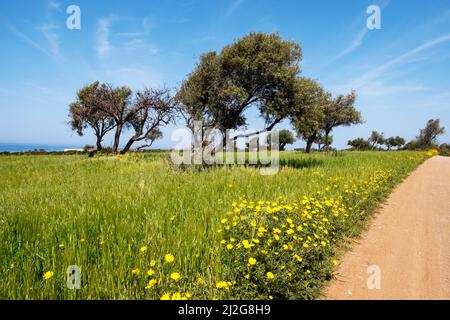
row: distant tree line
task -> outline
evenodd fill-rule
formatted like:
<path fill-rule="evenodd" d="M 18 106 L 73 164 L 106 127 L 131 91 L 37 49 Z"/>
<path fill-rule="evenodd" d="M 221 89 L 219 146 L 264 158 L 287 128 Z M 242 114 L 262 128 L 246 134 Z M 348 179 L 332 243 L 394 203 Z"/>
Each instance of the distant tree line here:
<path fill-rule="evenodd" d="M 389 150 L 395 148 L 398 150 L 402 149 L 411 150 L 425 150 L 431 148 L 440 148 L 447 149 L 447 145 L 445 144 L 438 146 L 437 141 L 437 137 L 445 133 L 445 128 L 440 126 L 440 119 L 430 119 L 427 123 L 424 129 L 421 129 L 418 135 L 411 141 L 407 143 L 405 139 L 398 136 L 386 138 L 384 137 L 384 133 L 380 133 L 376 131 L 373 131 L 368 139 L 358 138 L 348 141 L 348 145 L 355 150 L 377 150 L 384 149 L 384 145 Z"/>

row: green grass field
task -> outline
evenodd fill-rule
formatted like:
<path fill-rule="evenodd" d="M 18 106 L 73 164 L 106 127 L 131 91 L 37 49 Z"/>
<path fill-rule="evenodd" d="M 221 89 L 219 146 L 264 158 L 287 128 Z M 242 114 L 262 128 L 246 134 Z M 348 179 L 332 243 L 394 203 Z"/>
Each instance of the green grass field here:
<path fill-rule="evenodd" d="M 428 157 L 424 152 L 345 152 L 329 155 L 288 152 L 281 154 L 284 165 L 276 175 L 262 176 L 258 168 L 244 167 L 217 167 L 201 171 L 195 170 L 179 171 L 167 164 L 162 154 L 121 157 L 109 156 L 90 158 L 84 155 L 12 156 L 0 156 L 0 299 L 159 299 L 167 293 L 179 292 L 192 299 L 240 298 L 242 270 L 231 267 L 247 256 L 236 253 L 231 261 L 224 253 L 221 242 L 223 236 L 221 219 L 233 208 L 233 202 L 270 202 L 274 208 L 277 202 L 293 203 L 302 209 L 301 199 L 324 191 L 334 178 L 340 178 L 345 188 L 357 183 L 361 194 L 347 199 L 342 188 L 331 188 L 329 197 L 340 199 L 353 207 L 347 220 L 340 226 L 336 242 L 327 240 L 329 251 L 320 257 L 323 261 L 334 255 L 341 242 L 347 237 L 358 233 L 363 223 L 397 183 Z M 292 287 L 291 297 L 314 298 L 329 273 L 311 269 L 306 280 Z M 66 286 L 66 268 L 71 265 L 79 265 L 82 272 L 81 290 L 69 290 Z M 380 185 L 367 190 L 366 194 L 360 182 L 370 179 L 380 170 L 391 173 Z M 268 296 L 277 298 L 277 287 L 273 285 L 266 288 Z M 163 259 L 168 253 L 174 256 L 174 262 Z M 319 260 L 313 267 L 326 268 Z M 228 289 L 227 281 L 231 287 L 236 283 L 236 289 Z M 154 285 L 148 282 L 155 278 Z"/>

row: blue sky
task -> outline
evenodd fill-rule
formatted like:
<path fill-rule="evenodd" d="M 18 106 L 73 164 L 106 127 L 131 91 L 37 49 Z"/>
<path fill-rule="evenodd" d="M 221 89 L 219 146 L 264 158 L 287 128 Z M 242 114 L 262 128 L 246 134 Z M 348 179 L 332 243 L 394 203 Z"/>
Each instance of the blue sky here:
<path fill-rule="evenodd" d="M 138 89 L 148 86 L 162 86 L 177 87 L 191 70 L 200 54 L 212 50 L 217 50 L 251 31 L 279 32 L 281 36 L 301 43 L 304 57 L 301 63 L 302 74 L 316 79 L 334 94 L 346 93 L 353 89 L 358 93 L 357 106 L 366 121 L 363 125 L 337 129 L 333 132 L 336 146 L 345 147 L 348 139 L 368 136 L 372 130 L 383 131 L 387 136 L 399 135 L 411 140 L 430 118 L 439 118 L 448 129 L 441 142 L 450 141 L 450 0 L 416 1 L 399 0 L 283 1 L 256 0 L 110 1 L 46 0 L 36 1 L 21 0 L 0 2 L 0 142 L 81 145 L 95 142 L 91 133 L 79 138 L 67 125 L 68 104 L 74 100 L 76 89 L 96 80 Z M 374 3 L 381 7 L 381 30 L 367 30 L 366 25 L 366 7 Z M 81 30 L 66 29 L 66 8 L 73 3 L 81 8 Z M 174 127 L 164 129 L 165 136 L 153 146 L 166 148 L 173 146 L 170 137 Z M 249 110 L 249 128 L 259 128 L 264 124 L 254 110 Z M 113 137 L 107 136 L 104 145 L 110 145 Z M 290 128 L 289 123 L 283 123 L 278 128 Z M 304 146 L 300 140 L 295 146 Z"/>

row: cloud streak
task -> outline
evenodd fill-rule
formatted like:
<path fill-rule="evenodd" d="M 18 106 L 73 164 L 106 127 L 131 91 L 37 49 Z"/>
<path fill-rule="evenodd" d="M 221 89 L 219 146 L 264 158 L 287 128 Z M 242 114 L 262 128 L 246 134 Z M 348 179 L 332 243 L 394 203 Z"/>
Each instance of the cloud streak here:
<path fill-rule="evenodd" d="M 11 32 L 23 42 L 41 52 L 50 57 L 52 57 L 52 54 L 47 50 L 32 39 L 28 36 L 20 31 L 18 29 L 11 25 L 9 25 L 8 28 Z"/>
<path fill-rule="evenodd" d="M 61 58 L 60 47 L 60 42 L 58 34 L 54 31 L 58 28 L 51 24 L 48 24 L 35 28 L 42 33 L 47 41 L 50 48 L 50 53 L 54 56 L 58 58 Z"/>
<path fill-rule="evenodd" d="M 116 18 L 112 15 L 110 15 L 106 18 L 103 18 L 98 21 L 96 44 L 95 51 L 96 49 L 98 56 L 103 56 L 107 54 L 111 51 L 112 47 L 109 40 L 110 30 L 112 23 Z"/>
<path fill-rule="evenodd" d="M 231 4 L 226 12 L 227 17 L 229 15 L 230 15 L 240 7 L 244 1 L 245 0 L 233 0 Z"/>
<path fill-rule="evenodd" d="M 354 80 L 353 82 L 359 86 L 363 85 L 377 79 L 383 75 L 389 70 L 398 65 L 402 64 L 406 62 L 417 54 L 436 46 L 450 41 L 450 34 L 445 35 L 428 41 L 413 49 L 408 51 L 393 59 L 373 69 Z"/>
<path fill-rule="evenodd" d="M 367 27 L 365 27 L 360 31 L 358 32 L 349 46 L 342 51 L 337 55 L 331 59 L 329 63 L 332 63 L 349 54 L 358 48 L 362 44 L 365 37 L 368 31 Z"/>

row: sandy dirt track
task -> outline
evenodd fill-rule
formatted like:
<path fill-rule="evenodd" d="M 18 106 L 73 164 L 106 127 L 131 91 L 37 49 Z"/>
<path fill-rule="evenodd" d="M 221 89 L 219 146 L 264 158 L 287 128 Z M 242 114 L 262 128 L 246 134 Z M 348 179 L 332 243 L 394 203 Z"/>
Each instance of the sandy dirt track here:
<path fill-rule="evenodd" d="M 374 218 L 368 230 L 353 244 L 353 248 L 345 254 L 335 274 L 336 278 L 330 282 L 322 299 L 450 299 L 450 157 L 435 156 L 424 163 L 396 188 Z M 380 289 L 369 289 L 367 283 L 369 277 L 372 288 L 378 284 L 374 281 L 374 273 L 368 273 L 368 266 L 379 265 L 380 275 Z"/>

